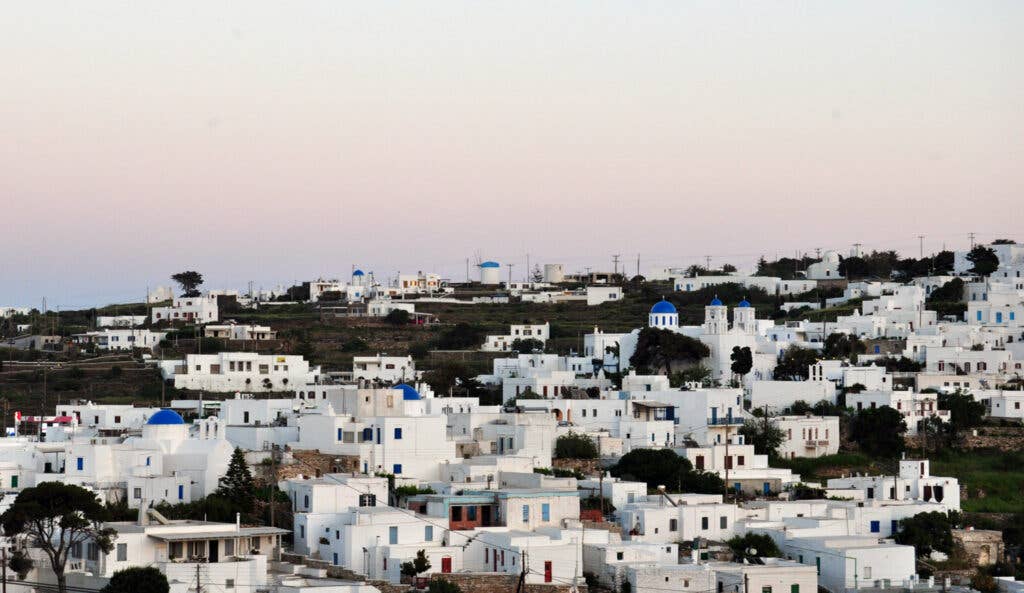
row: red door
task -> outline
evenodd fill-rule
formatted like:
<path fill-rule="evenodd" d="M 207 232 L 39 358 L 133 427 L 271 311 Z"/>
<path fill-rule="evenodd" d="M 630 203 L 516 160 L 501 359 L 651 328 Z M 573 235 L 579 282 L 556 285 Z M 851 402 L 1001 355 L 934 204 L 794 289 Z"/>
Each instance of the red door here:
<path fill-rule="evenodd" d="M 548 583 L 552 582 L 552 561 L 545 561 L 544 566 L 544 582 Z"/>
<path fill-rule="evenodd" d="M 444 573 L 452 573 L 452 562 L 451 557 L 442 557 L 441 572 Z"/>

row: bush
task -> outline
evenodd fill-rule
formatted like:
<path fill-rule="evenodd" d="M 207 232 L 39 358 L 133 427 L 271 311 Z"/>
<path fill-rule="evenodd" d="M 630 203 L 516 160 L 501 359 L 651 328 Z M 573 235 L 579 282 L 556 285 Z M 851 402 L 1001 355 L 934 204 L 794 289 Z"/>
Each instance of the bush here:
<path fill-rule="evenodd" d="M 438 578 L 431 580 L 428 586 L 428 593 L 463 593 L 461 588 L 456 584 L 442 578 Z"/>
<path fill-rule="evenodd" d="M 726 542 L 734 554 L 737 561 L 741 561 L 745 558 L 749 557 L 748 550 L 753 549 L 757 551 L 752 555 L 757 558 L 774 557 L 781 557 L 781 552 L 773 540 L 767 535 L 763 534 L 747 533 L 746 535 L 733 537 Z"/>
<path fill-rule="evenodd" d="M 136 566 L 115 572 L 106 586 L 99 593 L 169 593 L 169 584 L 165 575 L 158 569 L 154 567 L 140 567 Z"/>
<path fill-rule="evenodd" d="M 596 459 L 599 455 L 598 448 L 595 442 L 587 435 L 573 432 L 557 437 L 555 447 L 555 458 L 562 459 Z"/>

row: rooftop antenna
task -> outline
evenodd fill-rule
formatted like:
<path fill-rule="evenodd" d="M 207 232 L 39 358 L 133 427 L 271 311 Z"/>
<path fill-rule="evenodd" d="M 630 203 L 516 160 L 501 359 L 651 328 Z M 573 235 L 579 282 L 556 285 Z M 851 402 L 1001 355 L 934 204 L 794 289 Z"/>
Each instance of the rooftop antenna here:
<path fill-rule="evenodd" d="M 613 275 L 618 275 L 618 267 L 620 255 L 618 254 L 614 254 L 612 255 L 613 263 Z"/>
<path fill-rule="evenodd" d="M 919 240 L 919 259 L 923 259 L 923 243 L 924 235 L 918 235 L 917 237 Z"/>
<path fill-rule="evenodd" d="M 975 241 L 976 233 L 972 232 L 968 233 L 968 237 L 969 235 L 971 249 L 973 250 L 975 246 Z"/>

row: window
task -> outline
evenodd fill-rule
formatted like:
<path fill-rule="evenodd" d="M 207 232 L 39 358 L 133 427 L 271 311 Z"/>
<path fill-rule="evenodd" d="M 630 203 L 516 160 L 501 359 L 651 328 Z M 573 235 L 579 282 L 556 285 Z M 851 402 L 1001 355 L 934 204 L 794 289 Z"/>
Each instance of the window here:
<path fill-rule="evenodd" d="M 84 458 L 82 457 L 78 457 L 76 461 L 76 466 L 78 471 L 83 471 L 84 469 Z"/>
<path fill-rule="evenodd" d="M 393 472 L 396 476 L 402 473 L 402 464 L 394 464 L 393 467 Z"/>
<path fill-rule="evenodd" d="M 477 506 L 468 506 L 467 509 L 467 521 L 477 521 Z"/>
<path fill-rule="evenodd" d="M 761 589 L 761 593 L 772 593 L 772 587 L 770 586 L 763 586 Z"/>
<path fill-rule="evenodd" d="M 709 522 L 708 517 L 702 517 L 701 520 L 701 529 L 706 531 L 709 527 Z"/>
<path fill-rule="evenodd" d="M 12 475 L 11 478 L 11 487 L 13 488 L 17 488 L 19 484 L 19 476 L 17 475 Z"/>
<path fill-rule="evenodd" d="M 133 498 L 137 500 L 142 498 L 142 489 L 138 487 L 134 488 L 133 489 Z"/>
<path fill-rule="evenodd" d="M 301 525 L 299 526 L 300 538 L 305 538 L 305 527 L 304 525 Z"/>
<path fill-rule="evenodd" d="M 398 543 L 398 526 L 390 526 L 389 529 L 389 544 L 394 545 Z"/>
<path fill-rule="evenodd" d="M 451 508 L 451 521 L 457 522 L 462 520 L 462 507 L 456 506 Z"/>
<path fill-rule="evenodd" d="M 231 539 L 226 539 L 228 540 L 224 540 L 224 552 L 226 556 L 233 556 L 235 552 L 235 540 Z"/>
<path fill-rule="evenodd" d="M 880 531 L 880 521 L 871 521 L 870 524 L 870 532 L 873 533 L 879 533 Z"/>
<path fill-rule="evenodd" d="M 433 526 L 427 525 L 424 530 L 424 541 L 433 541 Z"/>
<path fill-rule="evenodd" d="M 342 441 L 343 439 L 343 429 L 341 428 L 337 428 L 337 436 L 336 440 L 338 441 Z"/>
<path fill-rule="evenodd" d="M 622 552 L 617 552 L 616 555 L 616 560 L 618 560 L 620 561 L 624 559 L 624 553 Z"/>
<path fill-rule="evenodd" d="M 542 506 L 542 521 L 550 521 L 550 503 L 544 503 L 540 506 Z"/>
<path fill-rule="evenodd" d="M 179 501 L 184 499 L 184 486 L 182 485 L 178 485 L 178 497 Z"/>
<path fill-rule="evenodd" d="M 673 518 L 674 519 L 670 519 L 669 524 L 669 529 L 672 533 L 678 531 L 678 520 Z"/>
<path fill-rule="evenodd" d="M 234 579 L 227 578 L 225 582 L 225 587 L 226 589 L 230 589 L 234 588 L 235 584 L 235 583 Z"/>
<path fill-rule="evenodd" d="M 309 498 L 308 494 L 306 495 L 304 495 L 304 507 L 305 509 L 309 509 Z"/>
<path fill-rule="evenodd" d="M 246 411 L 243 414 L 243 423 L 247 424 L 250 420 L 250 412 Z"/>
<path fill-rule="evenodd" d="M 798 584 L 792 584 L 790 588 L 790 593 L 800 593 L 800 585 Z"/>
<path fill-rule="evenodd" d="M 726 529 L 728 524 L 728 520 L 726 516 L 721 516 L 720 519 L 720 528 L 722 529 Z"/>
<path fill-rule="evenodd" d="M 394 430 L 394 439 L 397 440 L 401 440 L 402 438 L 402 428 L 398 427 L 397 426 Z"/>
<path fill-rule="evenodd" d="M 82 551 L 81 542 L 75 542 L 71 544 L 70 551 L 72 558 L 82 558 Z"/>
<path fill-rule="evenodd" d="M 86 547 L 86 555 L 88 560 L 94 561 L 98 560 L 98 546 L 94 543 L 88 543 Z"/>
<path fill-rule="evenodd" d="M 522 508 L 522 520 L 524 523 L 529 522 L 529 505 L 523 505 Z"/>

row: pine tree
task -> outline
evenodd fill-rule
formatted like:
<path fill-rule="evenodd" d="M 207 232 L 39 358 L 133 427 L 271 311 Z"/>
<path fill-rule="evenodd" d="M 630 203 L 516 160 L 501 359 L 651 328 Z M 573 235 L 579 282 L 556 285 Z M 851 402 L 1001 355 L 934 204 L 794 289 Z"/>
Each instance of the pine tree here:
<path fill-rule="evenodd" d="M 244 452 L 237 446 L 233 453 L 226 473 L 219 481 L 220 485 L 217 494 L 236 502 L 247 512 L 251 512 L 254 501 L 254 484 L 252 476 L 245 459 Z"/>

